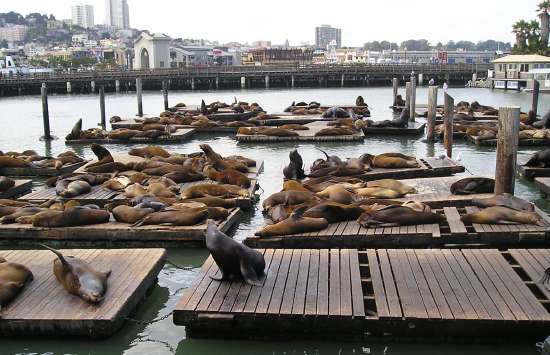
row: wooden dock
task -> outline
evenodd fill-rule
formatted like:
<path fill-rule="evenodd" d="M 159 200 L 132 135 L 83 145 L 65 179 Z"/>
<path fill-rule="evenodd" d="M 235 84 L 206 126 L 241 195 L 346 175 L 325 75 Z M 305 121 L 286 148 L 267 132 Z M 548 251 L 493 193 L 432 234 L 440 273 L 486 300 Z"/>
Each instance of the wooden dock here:
<path fill-rule="evenodd" d="M 334 118 L 324 118 L 320 115 L 295 115 L 288 113 L 277 113 L 268 116 L 275 117 L 277 118 L 263 119 L 256 119 L 258 124 L 266 126 L 278 126 L 286 124 L 299 124 L 303 125 L 315 122 L 329 122 L 334 120 Z"/>
<path fill-rule="evenodd" d="M 525 160 L 518 158 L 517 165 L 517 172 L 524 177 L 532 179 L 536 177 L 550 177 L 550 168 L 534 167 L 529 167 L 525 165 L 524 165 L 527 160 L 525 158 Z"/>
<path fill-rule="evenodd" d="M 405 226 L 364 228 L 355 221 L 333 223 L 321 231 L 284 236 L 268 237 L 260 237 L 253 235 L 246 238 L 244 243 L 249 246 L 259 248 L 336 248 L 340 247 L 355 248 L 388 247 L 438 247 L 452 245 L 468 246 L 479 245 L 495 247 L 534 246 L 550 245 L 550 218 L 539 209 L 535 210 L 545 219 L 545 226 L 512 224 L 488 224 L 464 223 L 459 218 L 468 213 L 479 211 L 478 207 L 471 206 L 435 208 L 431 210 L 444 216 L 445 220 L 439 224 L 421 224 Z"/>
<path fill-rule="evenodd" d="M 288 137 L 284 137 L 260 135 L 251 135 L 237 134 L 236 137 L 237 141 L 242 142 L 263 142 L 265 143 L 297 141 L 312 142 L 333 142 L 356 141 L 363 141 L 365 137 L 364 133 L 360 131 L 355 132 L 353 135 L 331 136 L 315 136 L 316 133 L 323 129 L 329 127 L 323 122 L 314 122 L 306 125 L 311 129 L 307 130 L 295 131 L 299 136 Z"/>
<path fill-rule="evenodd" d="M 52 265 L 56 257 L 52 252 L 44 250 L 0 250 L 0 255 L 10 261 L 24 264 L 33 272 L 34 280 L 26 286 L 18 297 L 0 312 L 0 336 L 5 337 L 28 337 L 45 336 L 62 337 L 73 336 L 91 338 L 104 338 L 114 335 L 123 325 L 126 319 L 143 300 L 146 294 L 156 283 L 156 278 L 164 265 L 167 252 L 163 249 L 119 249 L 115 250 L 95 249 L 79 250 L 63 250 L 64 255 L 70 255 L 84 259 L 99 271 L 113 270 L 108 280 L 108 289 L 104 301 L 97 306 L 88 304 L 76 296 L 68 294 L 53 276 Z"/>
<path fill-rule="evenodd" d="M 518 146 L 527 147 L 550 146 L 550 139 L 520 139 L 518 142 Z M 484 146 L 497 147 L 497 139 L 486 139 L 482 140 L 475 136 L 465 135 L 468 141 L 475 144 L 479 146 Z"/>
<path fill-rule="evenodd" d="M 535 185 L 538 187 L 544 197 L 548 197 L 550 194 L 550 177 L 535 177 L 534 180 Z"/>
<path fill-rule="evenodd" d="M 52 168 L 26 167 L 9 167 L 0 168 L 0 175 L 7 176 L 22 176 L 26 177 L 49 176 L 58 176 L 68 174 L 73 172 L 81 167 L 87 163 L 87 161 L 77 163 L 73 164 L 65 164 L 62 168 L 58 169 Z"/>
<path fill-rule="evenodd" d="M 12 198 L 23 195 L 24 194 L 31 191 L 32 185 L 32 180 L 15 180 L 15 185 L 9 189 L 0 193 L 0 199 L 7 199 Z"/>
<path fill-rule="evenodd" d="M 420 167 L 414 168 L 375 168 L 357 177 L 367 181 L 382 179 L 404 179 L 421 178 L 434 177 L 449 176 L 455 174 L 465 172 L 465 167 L 445 156 L 443 159 L 432 157 L 418 158 L 417 161 Z"/>
<path fill-rule="evenodd" d="M 367 127 L 363 129 L 364 133 L 368 136 L 377 135 L 419 135 L 423 133 L 425 129 L 426 123 L 424 122 L 408 122 L 407 127 L 400 128 L 396 127 Z"/>
<path fill-rule="evenodd" d="M 40 203 L 54 199 L 58 199 L 64 201 L 73 200 L 78 201 L 81 205 L 88 204 L 94 204 L 101 207 L 110 202 L 121 195 L 120 192 L 111 190 L 100 185 L 96 186 L 93 186 L 90 192 L 71 198 L 63 198 L 57 195 L 55 187 L 50 187 L 35 191 L 20 197 L 18 200 L 34 203 Z"/>
<path fill-rule="evenodd" d="M 118 139 L 112 139 L 108 138 L 100 139 L 88 139 L 66 140 L 64 144 L 71 145 L 88 145 L 93 143 L 100 144 L 148 144 L 152 143 L 157 144 L 180 143 L 188 140 L 195 134 L 195 129 L 188 129 L 178 128 L 175 132 L 165 136 L 160 136 L 156 138 L 140 137 L 134 137 L 127 139 L 122 140 Z"/>
<path fill-rule="evenodd" d="M 220 272 L 210 256 L 191 286 L 184 294 L 176 306 L 173 318 L 175 324 L 186 326 L 186 333 L 192 337 L 283 339 L 292 338 L 323 338 L 334 336 L 357 339 L 370 339 L 374 336 L 408 337 L 451 338 L 484 339 L 520 338 L 541 339 L 547 334 L 550 323 L 549 302 L 550 292 L 536 282 L 550 263 L 550 250 L 544 249 L 533 250 L 525 249 L 501 251 L 490 249 L 441 250 L 381 249 L 376 250 L 338 249 L 324 250 L 298 249 L 292 250 L 268 249 L 263 251 L 266 262 L 267 276 L 262 286 L 251 286 L 239 281 L 214 281 L 209 276 Z"/>

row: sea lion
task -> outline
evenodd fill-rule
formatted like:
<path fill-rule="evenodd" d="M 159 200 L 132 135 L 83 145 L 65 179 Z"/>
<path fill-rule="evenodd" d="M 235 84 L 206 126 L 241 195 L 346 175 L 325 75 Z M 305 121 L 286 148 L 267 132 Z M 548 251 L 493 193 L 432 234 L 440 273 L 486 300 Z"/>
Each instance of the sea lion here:
<path fill-rule="evenodd" d="M 523 165 L 530 167 L 534 167 L 549 168 L 550 166 L 550 149 L 544 149 L 544 150 L 537 152 L 531 156 L 531 158 Z"/>
<path fill-rule="evenodd" d="M 14 186 L 16 181 L 8 177 L 2 176 L 0 176 L 0 192 L 3 192 L 8 190 Z"/>
<path fill-rule="evenodd" d="M 21 207 L 17 209 L 14 213 L 4 216 L 0 218 L 0 223 L 3 224 L 10 224 L 15 223 L 16 219 L 22 216 L 29 216 L 34 215 L 43 211 L 44 211 L 44 208 L 42 208 L 35 206 L 29 206 L 27 207 Z"/>
<path fill-rule="evenodd" d="M 167 187 L 163 184 L 159 182 L 153 182 L 155 183 L 150 183 L 147 188 L 147 192 L 152 195 L 157 197 L 174 198 L 176 197 L 176 193 L 169 188 Z M 178 188 L 176 188 L 176 192 L 177 192 Z"/>
<path fill-rule="evenodd" d="M 381 187 L 367 187 L 363 188 L 360 188 L 353 191 L 360 197 L 375 198 L 390 199 L 403 197 L 405 194 L 395 190 L 387 188 Z"/>
<path fill-rule="evenodd" d="M 345 118 L 349 117 L 349 113 L 347 112 L 343 109 L 339 107 L 331 107 L 322 114 L 323 119 L 324 118 Z"/>
<path fill-rule="evenodd" d="M 481 199 L 472 199 L 472 204 L 476 206 L 483 207 L 503 206 L 518 210 L 521 210 L 531 212 L 535 212 L 534 204 L 518 197 L 512 195 L 508 193 L 504 193 L 489 198 Z"/>
<path fill-rule="evenodd" d="M 302 216 L 309 206 L 304 206 L 297 209 L 286 219 L 280 222 L 271 225 L 267 225 L 255 233 L 255 235 L 263 237 L 276 236 L 280 236 L 304 233 L 318 231 L 328 227 L 328 221 L 323 218 L 311 218 Z"/>
<path fill-rule="evenodd" d="M 323 191 L 316 193 L 316 195 L 325 199 L 342 204 L 350 204 L 353 200 L 353 195 L 345 188 L 341 185 L 338 184 L 327 187 Z"/>
<path fill-rule="evenodd" d="M 237 207 L 237 200 L 232 198 L 228 199 L 224 199 L 219 197 L 211 196 L 207 196 L 203 197 L 188 199 L 184 200 L 187 202 L 199 202 L 204 204 L 209 207 L 220 207 L 228 209 L 232 208 Z"/>
<path fill-rule="evenodd" d="M 411 157 L 400 153 L 385 153 L 374 156 L 369 154 L 362 155 L 362 158 L 366 163 L 369 166 L 373 168 L 411 168 L 420 167 L 415 157 Z"/>
<path fill-rule="evenodd" d="M 324 128 L 318 131 L 313 135 L 317 137 L 322 136 L 334 136 L 353 135 L 354 133 L 355 132 L 351 129 L 346 127 L 337 127 L 333 128 L 331 127 L 327 127 L 329 128 Z"/>
<path fill-rule="evenodd" d="M 233 160 L 228 160 L 224 159 L 221 155 L 217 153 L 207 144 L 202 144 L 198 146 L 202 149 L 206 156 L 212 163 L 215 168 L 220 171 L 227 169 L 233 169 L 239 171 L 243 173 L 249 172 L 248 165 L 239 161 Z"/>
<path fill-rule="evenodd" d="M 493 207 L 489 207 L 477 212 L 467 214 L 461 217 L 461 221 L 468 223 L 491 224 L 496 224 L 510 222 L 515 222 L 521 224 L 531 224 L 541 226 L 545 225 L 541 216 L 534 212 L 521 211 L 503 206 L 495 206 Z"/>
<path fill-rule="evenodd" d="M 217 171 L 213 166 L 208 165 L 204 168 L 203 172 L 209 179 L 226 184 L 234 185 L 239 186 L 245 188 L 249 188 L 251 185 L 251 180 L 244 174 L 234 169 L 228 168 L 221 171 Z"/>
<path fill-rule="evenodd" d="M 71 256 L 65 256 L 60 252 L 43 244 L 42 246 L 56 254 L 57 258 L 53 263 L 53 273 L 58 281 L 68 293 L 75 295 L 89 303 L 96 304 L 100 303 L 104 298 L 107 291 L 108 279 L 112 271 L 102 272 L 96 271 L 89 263 L 82 259 Z"/>
<path fill-rule="evenodd" d="M 96 155 L 98 161 L 87 165 L 87 169 L 105 164 L 114 162 L 114 160 L 110 152 L 104 147 L 98 144 L 92 143 L 91 148 L 92 152 Z"/>
<path fill-rule="evenodd" d="M 295 180 L 286 180 L 285 182 L 284 180 L 282 191 L 297 191 L 310 192 L 309 190 L 304 187 L 301 183 Z"/>
<path fill-rule="evenodd" d="M 436 213 L 430 212 L 420 212 L 412 208 L 406 206 L 392 205 L 391 205 L 380 208 L 367 208 L 357 220 L 360 225 L 366 228 L 377 226 L 392 226 L 407 225 L 430 224 L 438 223 L 444 219 L 444 217 Z"/>
<path fill-rule="evenodd" d="M 0 168 L 11 167 L 27 167 L 31 165 L 29 162 L 25 161 L 25 160 L 10 156 L 0 156 Z"/>
<path fill-rule="evenodd" d="M 155 210 L 151 208 L 142 208 L 132 207 L 124 205 L 121 205 L 116 207 L 112 210 L 112 214 L 117 222 L 126 223 L 132 224 L 143 218 L 149 214 L 154 212 Z"/>
<path fill-rule="evenodd" d="M 297 124 L 285 124 L 278 127 L 281 129 L 290 130 L 294 131 L 299 130 L 309 130 L 309 127 L 303 125 Z"/>
<path fill-rule="evenodd" d="M 482 193 L 493 193 L 495 186 L 495 180 L 490 178 L 480 177 L 468 177 L 459 180 L 453 183 L 450 188 L 451 193 L 457 195 L 481 194 Z"/>
<path fill-rule="evenodd" d="M 75 124 L 72 129 L 70 133 L 66 136 L 66 140 L 76 140 L 80 138 L 82 131 L 82 119 L 79 119 Z"/>
<path fill-rule="evenodd" d="M 58 194 L 60 196 L 64 198 L 71 198 L 87 193 L 91 191 L 91 186 L 88 182 L 81 180 L 76 180 L 78 181 L 73 181 L 69 183 L 65 189 Z"/>
<path fill-rule="evenodd" d="M 108 211 L 92 208 L 88 208 L 84 206 L 79 206 L 61 211 L 47 210 L 35 214 L 32 221 L 33 227 L 47 227 L 51 228 L 68 227 L 88 225 L 107 223 L 110 218 L 110 214 Z"/>
<path fill-rule="evenodd" d="M 256 250 L 250 248 L 245 245 L 234 240 L 223 233 L 219 229 L 212 220 L 208 220 L 205 235 L 206 246 L 220 270 L 222 276 L 217 278 L 214 274 L 209 276 L 214 280 L 220 281 L 227 280 L 232 280 L 236 278 L 241 278 L 247 283 L 254 286 L 261 286 L 265 275 L 265 261 L 263 255 Z"/>
<path fill-rule="evenodd" d="M 0 199 L 0 205 L 14 207 L 22 207 L 30 205 L 32 205 L 32 203 L 14 200 L 6 199 Z"/>
<path fill-rule="evenodd" d="M 306 210 L 303 217 L 318 218 L 322 218 L 326 219 L 330 223 L 335 223 L 339 222 L 355 220 L 363 213 L 363 209 L 361 207 L 353 205 L 348 205 L 335 202 L 324 202 Z"/>
<path fill-rule="evenodd" d="M 141 148 L 137 148 L 131 149 L 128 153 L 129 155 L 142 157 L 145 158 L 149 158 L 159 156 L 165 158 L 166 158 L 170 157 L 170 153 L 169 153 L 164 149 L 160 147 L 156 146 L 146 146 L 148 147 Z"/>
<path fill-rule="evenodd" d="M 118 162 L 111 162 L 109 163 L 102 164 L 100 165 L 92 166 L 88 166 L 84 169 L 88 172 L 93 173 L 112 173 L 129 170 L 128 169 L 128 168 L 124 163 Z"/>
<path fill-rule="evenodd" d="M 302 158 L 295 148 L 289 155 L 290 163 L 283 169 L 283 173 L 286 179 L 297 180 L 302 180 L 306 178 L 303 161 Z"/>
<path fill-rule="evenodd" d="M 247 190 L 237 186 L 225 184 L 221 185 L 215 184 L 198 184 L 189 187 L 181 193 L 181 199 L 192 199 L 201 197 L 212 196 L 225 198 L 242 197 L 249 197 L 249 194 Z"/>
<path fill-rule="evenodd" d="M 133 183 L 131 179 L 128 177 L 124 176 L 120 176 L 108 180 L 103 183 L 102 186 L 107 189 L 115 191 L 121 191 Z"/>
<path fill-rule="evenodd" d="M 18 296 L 26 284 L 30 283 L 33 279 L 33 274 L 27 267 L 21 264 L 9 262 L 0 256 L 0 311 Z"/>
<path fill-rule="evenodd" d="M 269 136 L 284 137 L 297 137 L 300 135 L 296 132 L 291 130 L 279 128 L 280 127 L 275 127 L 271 128 L 263 128 L 259 130 L 257 134 Z"/>
<path fill-rule="evenodd" d="M 191 169 L 187 168 L 187 169 L 183 171 L 172 172 L 162 175 L 167 178 L 168 178 L 177 183 L 182 183 L 198 181 L 202 180 L 206 177 L 200 173 L 191 170 Z"/>
<path fill-rule="evenodd" d="M 381 187 L 389 189 L 396 191 L 402 195 L 405 195 L 411 193 L 416 193 L 416 189 L 401 182 L 402 181 L 391 179 L 381 179 L 367 182 L 366 185 L 368 187 Z"/>
<path fill-rule="evenodd" d="M 133 226 L 154 225 L 188 226 L 195 225 L 204 221 L 208 216 L 208 209 L 196 210 L 190 209 L 188 210 L 178 210 L 155 212 L 149 214 L 139 221 L 133 224 Z"/>
<path fill-rule="evenodd" d="M 328 163 L 328 166 L 333 167 L 341 166 L 343 163 L 341 159 L 337 156 L 333 155 L 329 155 L 323 150 L 319 148 L 316 149 L 318 150 L 324 154 L 326 158 L 326 162 Z"/>
<path fill-rule="evenodd" d="M 0 205 L 0 217 L 4 217 L 5 216 L 10 215 L 16 212 L 19 207 L 14 206 L 10 206 Z"/>
<path fill-rule="evenodd" d="M 300 191 L 281 191 L 273 194 L 264 200 L 262 204 L 264 211 L 269 209 L 271 207 L 279 204 L 292 205 L 296 205 L 301 204 L 307 202 L 315 202 L 319 200 L 312 192 Z"/>

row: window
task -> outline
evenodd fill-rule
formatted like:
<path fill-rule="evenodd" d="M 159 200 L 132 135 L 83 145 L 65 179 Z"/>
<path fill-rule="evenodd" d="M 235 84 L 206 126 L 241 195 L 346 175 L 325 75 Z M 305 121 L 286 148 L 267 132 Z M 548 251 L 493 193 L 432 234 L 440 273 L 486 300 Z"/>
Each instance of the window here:
<path fill-rule="evenodd" d="M 164 61 L 160 61 L 160 67 L 163 68 L 164 68 Z"/>

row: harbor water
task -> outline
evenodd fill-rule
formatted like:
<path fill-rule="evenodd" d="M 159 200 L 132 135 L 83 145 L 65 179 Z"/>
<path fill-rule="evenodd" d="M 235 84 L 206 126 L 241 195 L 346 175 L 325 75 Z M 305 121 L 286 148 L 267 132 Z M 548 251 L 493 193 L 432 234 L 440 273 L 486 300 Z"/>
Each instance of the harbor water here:
<path fill-rule="evenodd" d="M 0 340 L 0 354 L 264 354 L 448 354 L 537 354 L 535 343 L 544 339 L 538 339 L 525 343 L 506 343 L 477 345 L 465 341 L 461 344 L 433 342 L 429 339 L 412 339 L 405 341 L 378 339 L 355 342 L 343 342 L 329 336 L 323 341 L 239 341 L 219 339 L 188 339 L 184 328 L 173 325 L 171 316 L 161 319 L 170 313 L 184 291 L 191 283 L 209 253 L 204 249 L 169 249 L 168 259 L 176 264 L 192 268 L 186 271 L 167 264 L 159 275 L 158 283 L 151 295 L 140 306 L 119 332 L 107 340 L 95 341 L 72 339 L 60 335 L 59 339 L 26 337 Z M 207 143 L 224 156 L 237 154 L 264 161 L 264 169 L 259 178 L 261 196 L 260 201 L 252 210 L 245 213 L 233 235 L 235 239 L 242 240 L 262 225 L 261 200 L 280 189 L 282 185 L 282 170 L 292 149 L 298 149 L 307 167 L 322 154 L 316 148 L 321 147 L 329 153 L 343 157 L 355 157 L 365 153 L 399 152 L 420 157 L 444 154 L 442 143 L 427 144 L 422 141 L 424 137 L 389 136 L 367 137 L 362 143 L 318 143 L 238 144 L 231 136 L 199 134 L 187 143 L 169 145 L 166 149 L 182 153 L 197 151 L 200 143 Z M 78 119 L 83 118 L 83 129 L 96 127 L 100 119 L 98 95 L 62 95 L 49 97 L 51 132 L 60 139 L 48 142 L 38 140 L 43 133 L 40 96 L 0 98 L 0 151 L 35 149 L 39 154 L 54 155 L 73 148 L 65 146 L 64 138 Z M 218 101 L 232 102 L 236 96 L 239 101 L 258 102 L 268 113 L 280 112 L 294 101 L 317 101 L 323 104 L 352 104 L 360 94 L 370 106 L 373 120 L 391 118 L 392 88 L 332 88 L 326 89 L 252 90 L 193 92 L 186 91 L 170 92 L 170 103 L 198 104 L 202 98 L 207 102 Z M 478 100 L 481 104 L 495 106 L 520 106 L 523 112 L 530 109 L 531 95 L 527 93 L 493 91 L 486 89 L 450 88 L 449 93 L 457 102 Z M 495 176 L 495 148 L 477 146 L 458 139 L 454 144 L 452 155 L 468 168 L 465 175 Z M 136 93 L 108 94 L 106 100 L 107 116 L 131 117 L 137 113 Z M 518 176 L 516 183 L 516 195 L 533 201 L 546 212 L 550 212 L 550 203 L 543 199 L 532 182 Z M 163 109 L 163 98 L 161 92 L 145 92 L 143 96 L 144 113 L 156 115 Z M 541 94 L 539 102 L 539 115 L 550 109 L 550 94 Z M 417 93 L 417 103 L 427 103 L 427 87 L 419 87 Z M 87 158 L 93 158 L 90 148 L 77 146 L 74 151 Z M 114 154 L 128 151 L 128 145 L 107 145 Z M 536 147 L 520 147 L 519 158 L 537 151 Z M 34 188 L 39 188 L 42 182 L 38 180 L 34 182 Z M 444 95 L 440 91 L 439 104 Z"/>

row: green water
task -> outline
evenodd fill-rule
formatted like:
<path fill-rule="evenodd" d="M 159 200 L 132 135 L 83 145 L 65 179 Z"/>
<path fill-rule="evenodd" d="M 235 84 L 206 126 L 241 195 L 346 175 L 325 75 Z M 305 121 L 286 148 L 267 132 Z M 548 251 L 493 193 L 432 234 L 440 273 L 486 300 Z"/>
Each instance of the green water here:
<path fill-rule="evenodd" d="M 522 343 L 508 343 L 487 345 L 436 343 L 426 339 L 411 339 L 407 342 L 396 342 L 392 340 L 381 340 L 350 343 L 328 336 L 322 341 L 287 341 L 283 342 L 223 340 L 223 334 L 217 339 L 187 339 L 184 327 L 176 327 L 169 318 L 147 324 L 127 322 L 119 332 L 109 339 L 100 341 L 74 340 L 60 333 L 57 339 L 48 338 L 24 337 L 16 339 L 0 339 L 0 354 L 268 354 L 468 354 L 536 354 L 535 342 L 543 339 L 536 339 Z M 199 135 L 189 142 L 168 146 L 171 151 L 186 152 L 197 151 L 199 143 L 207 143 L 223 155 L 240 154 L 265 162 L 264 170 L 258 179 L 263 191 L 261 200 L 281 188 L 282 180 L 282 168 L 286 164 L 290 150 L 297 148 L 308 166 L 321 155 L 315 148 L 322 146 L 327 152 L 344 157 L 357 156 L 365 152 L 376 153 L 395 151 L 418 156 L 437 156 L 443 153 L 442 144 L 428 145 L 422 142 L 422 137 L 367 137 L 364 143 L 337 143 L 309 144 L 285 143 L 274 145 L 238 144 L 230 137 L 218 137 Z M 362 95 L 371 107 L 374 119 L 385 119 L 390 117 L 391 88 L 256 90 L 209 92 L 170 92 L 170 103 L 198 104 L 203 97 L 207 102 L 217 100 L 232 102 L 235 95 L 240 100 L 255 101 L 270 112 L 280 111 L 294 100 L 317 101 L 324 103 L 352 103 L 357 95 Z M 0 99 L 0 150 L 17 150 L 34 149 L 43 154 L 57 154 L 67 149 L 62 138 L 47 144 L 38 140 L 42 132 L 40 97 L 31 96 Z M 170 313 L 186 287 L 190 285 L 198 269 L 184 271 L 167 264 L 159 275 L 158 283 L 147 300 L 140 304 L 133 318 L 149 322 Z M 88 95 L 50 96 L 51 127 L 54 135 L 64 137 L 78 118 L 83 118 L 85 128 L 96 126 L 99 119 L 99 102 L 96 96 Z M 454 146 L 453 154 L 472 174 L 494 176 L 495 162 L 494 148 L 481 148 L 458 140 Z M 482 89 L 450 89 L 456 101 L 475 100 L 488 105 L 519 105 L 524 111 L 529 109 L 530 95 L 522 93 L 507 93 Z M 136 98 L 131 94 L 107 95 L 107 114 L 128 117 L 136 113 Z M 207 256 L 206 250 L 169 249 L 169 260 L 183 266 L 200 266 Z M 258 206 L 245 214 L 233 236 L 241 241 L 264 223 Z M 518 177 L 515 194 L 535 202 L 546 211 L 550 213 L 550 204 L 542 198 L 532 182 Z M 157 114 L 162 108 L 162 95 L 156 92 L 144 93 L 145 113 Z M 550 109 L 550 95 L 541 95 L 539 112 Z M 417 95 L 417 103 L 426 103 L 426 88 L 420 88 Z M 91 151 L 84 147 L 74 147 L 77 153 L 91 158 Z M 126 152 L 127 146 L 107 146 L 112 152 Z M 520 148 L 519 156 L 531 154 L 535 148 Z M 42 184 L 37 180 L 34 187 Z"/>

